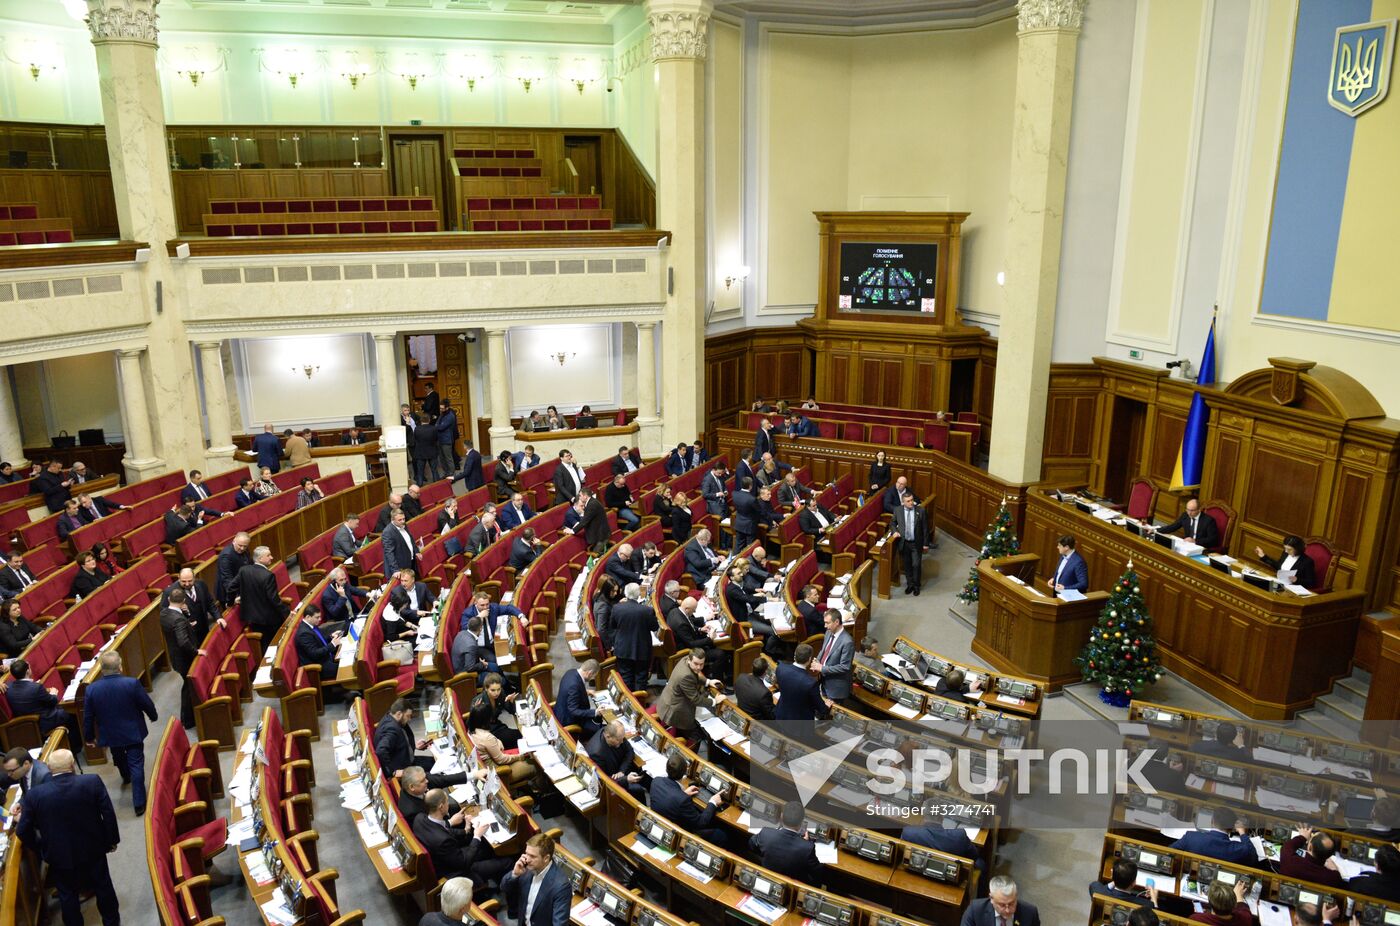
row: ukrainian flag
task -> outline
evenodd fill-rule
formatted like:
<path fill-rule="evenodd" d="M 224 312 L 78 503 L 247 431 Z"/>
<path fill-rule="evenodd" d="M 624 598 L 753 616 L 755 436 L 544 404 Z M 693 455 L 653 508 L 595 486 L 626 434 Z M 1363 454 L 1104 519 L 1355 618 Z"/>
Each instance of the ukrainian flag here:
<path fill-rule="evenodd" d="M 1175 464 L 1170 489 L 1175 490 L 1199 487 L 1201 481 L 1209 416 L 1209 407 L 1198 390 L 1193 396 L 1181 444 Z M 1215 383 L 1215 321 L 1212 321 L 1196 381 L 1197 385 L 1209 385 Z"/>

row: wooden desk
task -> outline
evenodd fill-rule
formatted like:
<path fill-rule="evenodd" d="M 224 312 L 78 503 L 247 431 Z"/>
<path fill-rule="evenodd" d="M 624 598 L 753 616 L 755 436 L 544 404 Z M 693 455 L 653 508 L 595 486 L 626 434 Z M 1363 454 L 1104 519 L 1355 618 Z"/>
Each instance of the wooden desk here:
<path fill-rule="evenodd" d="M 1072 662 L 1089 638 L 1090 631 L 1109 596 L 1104 591 L 1091 592 L 1081 601 L 1066 601 L 1037 591 L 1008 577 L 1014 575 L 1030 583 L 1041 558 L 1031 553 L 997 560 L 983 560 L 979 565 L 980 590 L 977 627 L 972 646 L 973 652 L 1001 672 L 1028 677 L 1053 690 L 1082 679 L 1081 671 Z"/>
<path fill-rule="evenodd" d="M 1052 498 L 1039 488 L 1028 493 L 1023 548 L 1049 561 L 1057 538 L 1068 533 L 1078 538 L 1077 550 L 1087 561 L 1092 585 L 1107 587 L 1121 575 L 1131 559 L 1138 574 L 1164 666 L 1253 719 L 1287 719 L 1330 690 L 1334 680 L 1349 673 L 1366 594 L 1360 590 L 1343 590 L 1307 597 L 1264 591 L 1188 557 L 1183 556 Z"/>
<path fill-rule="evenodd" d="M 35 926 L 47 917 L 44 883 L 44 866 L 36 849 L 21 842 L 13 828 L 2 836 L 7 845 L 0 873 L 0 924 L 7 926 Z M 65 728 L 60 727 L 49 734 L 42 747 L 41 760 L 46 760 L 55 749 L 68 748 Z M 7 799 L 0 803 L 7 817 L 12 817 L 16 805 L 20 800 L 20 787 L 8 788 Z"/>

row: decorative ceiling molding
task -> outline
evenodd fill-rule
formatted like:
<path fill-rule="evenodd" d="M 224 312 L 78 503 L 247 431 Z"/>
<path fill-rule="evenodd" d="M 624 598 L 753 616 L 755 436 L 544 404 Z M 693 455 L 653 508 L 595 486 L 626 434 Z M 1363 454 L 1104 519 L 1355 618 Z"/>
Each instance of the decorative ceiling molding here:
<path fill-rule="evenodd" d="M 891 27 L 915 25 L 938 28 L 962 28 L 1002 20 L 1012 15 L 1018 6 L 1016 0 L 715 0 L 716 13 L 724 15 L 752 16 L 763 22 L 786 23 L 833 27 L 856 33 L 889 31 Z"/>
<path fill-rule="evenodd" d="M 251 337 L 270 334 L 305 331 L 315 332 L 448 331 L 479 327 L 506 329 L 524 324 L 543 322 L 571 323 L 583 319 L 617 322 L 664 321 L 664 303 L 625 306 L 527 307 L 473 311 L 402 311 L 374 314 L 346 314 L 333 316 L 256 319 L 243 317 L 211 320 L 188 319 L 185 324 L 186 335 L 192 341 L 204 338 Z"/>

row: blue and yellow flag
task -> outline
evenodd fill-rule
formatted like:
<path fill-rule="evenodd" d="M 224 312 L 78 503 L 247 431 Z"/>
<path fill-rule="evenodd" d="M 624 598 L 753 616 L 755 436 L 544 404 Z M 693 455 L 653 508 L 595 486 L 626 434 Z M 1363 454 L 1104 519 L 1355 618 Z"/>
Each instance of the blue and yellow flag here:
<path fill-rule="evenodd" d="M 1177 457 L 1171 482 L 1171 490 L 1195 488 L 1200 485 L 1204 461 L 1209 408 L 1199 390 L 1193 396 L 1180 448 Z M 1215 323 L 1213 318 L 1196 380 L 1197 385 L 1209 385 L 1215 383 Z"/>

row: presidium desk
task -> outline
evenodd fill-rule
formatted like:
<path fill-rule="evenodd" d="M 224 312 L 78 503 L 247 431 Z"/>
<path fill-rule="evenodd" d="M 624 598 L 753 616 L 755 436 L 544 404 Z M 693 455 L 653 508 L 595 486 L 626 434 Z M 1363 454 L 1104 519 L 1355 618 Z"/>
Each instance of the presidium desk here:
<path fill-rule="evenodd" d="M 1089 569 L 1090 589 L 1110 589 L 1132 560 L 1165 667 L 1253 719 L 1282 720 L 1307 707 L 1349 671 L 1365 599 L 1362 590 L 1344 590 L 1303 597 L 1285 591 L 1271 592 L 1137 535 L 1122 526 L 1100 519 L 1036 487 L 1027 493 L 1022 549 L 1048 564 L 1057 562 L 1056 540 L 1066 534 L 1074 536 Z M 974 651 L 1002 671 L 1033 677 L 1045 677 L 1026 666 L 1030 637 L 1015 628 L 999 631 L 991 620 L 984 635 L 981 609 Z M 1088 638 L 1088 625 L 1082 619 L 1047 621 L 1034 647 L 1056 653 L 1076 653 Z M 1035 598 L 1020 588 L 1016 598 L 1002 597 L 1030 609 Z M 1017 612 L 1010 617 L 1013 624 L 1027 618 Z M 1061 667 L 1047 675 L 1053 681 Z M 1002 578 L 994 589 L 1010 581 Z"/>

